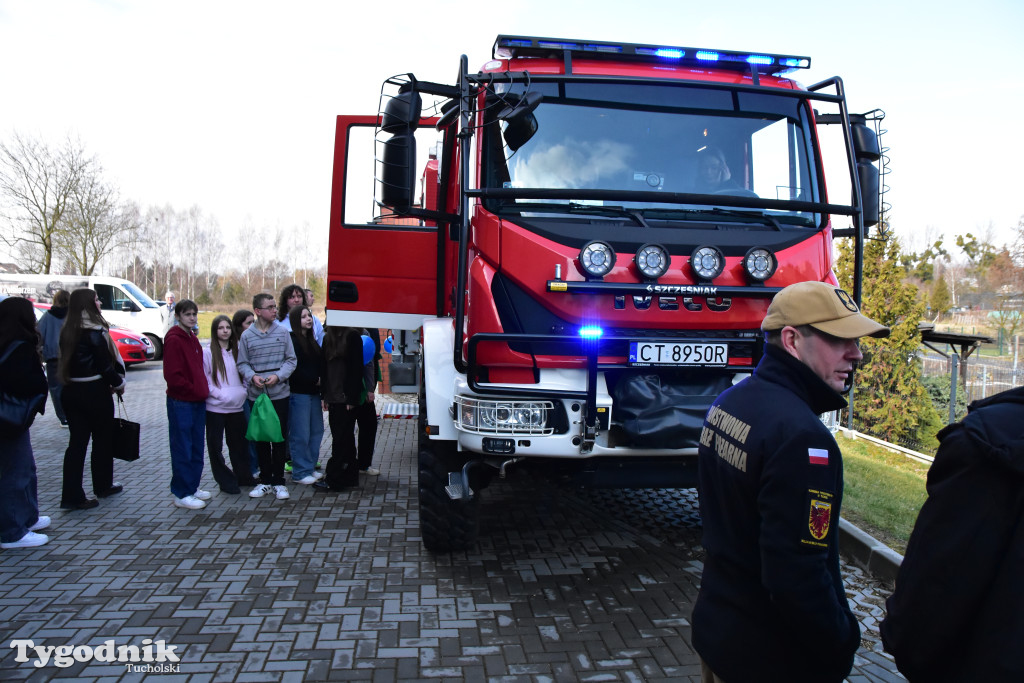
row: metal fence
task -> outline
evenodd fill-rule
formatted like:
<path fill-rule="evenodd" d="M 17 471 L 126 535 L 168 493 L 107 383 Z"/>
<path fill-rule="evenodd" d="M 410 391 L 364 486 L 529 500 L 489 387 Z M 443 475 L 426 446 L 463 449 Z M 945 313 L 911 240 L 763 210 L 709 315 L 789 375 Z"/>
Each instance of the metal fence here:
<path fill-rule="evenodd" d="M 951 351 L 944 357 L 925 347 L 921 347 L 918 353 L 906 358 L 889 357 L 884 359 L 891 363 L 918 363 L 921 369 L 922 381 L 929 390 L 941 421 L 941 425 L 962 418 L 969 403 L 1024 384 L 1024 362 L 1020 362 L 1013 355 L 997 357 L 976 352 L 969 356 L 966 362 L 956 360 L 955 387 L 955 400 L 952 421 L 949 408 L 953 398 L 954 361 L 952 357 L 956 353 Z M 867 388 L 856 387 L 854 391 L 853 406 L 853 427 L 879 439 L 885 437 L 860 424 L 857 419 L 858 405 L 867 400 L 868 392 Z M 934 444 L 914 438 L 907 437 L 896 440 L 897 445 L 926 454 L 934 454 Z M 851 425 L 849 413 L 844 410 L 838 417 L 839 425 L 846 427 Z M 891 410 L 906 410 L 895 399 Z M 877 354 L 887 353 L 883 347 L 872 351 Z"/>
<path fill-rule="evenodd" d="M 958 362 L 957 373 L 959 386 L 958 391 L 964 391 L 968 402 L 975 401 L 1024 384 L 1024 367 L 1009 360 L 973 355 L 965 363 Z M 924 376 L 952 376 L 952 358 L 945 358 L 929 353 L 922 358 L 922 372 Z"/>

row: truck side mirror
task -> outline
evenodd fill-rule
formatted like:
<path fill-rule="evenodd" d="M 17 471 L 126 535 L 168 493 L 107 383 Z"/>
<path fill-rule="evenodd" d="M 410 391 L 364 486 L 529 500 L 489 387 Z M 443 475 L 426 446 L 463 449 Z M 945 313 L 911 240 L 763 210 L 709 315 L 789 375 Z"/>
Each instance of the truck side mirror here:
<path fill-rule="evenodd" d="M 864 123 L 853 123 L 851 126 L 851 131 L 856 158 L 872 161 L 876 161 L 881 157 L 877 133 Z"/>
<path fill-rule="evenodd" d="M 857 171 L 862 196 L 863 224 L 865 228 L 871 227 L 878 224 L 880 216 L 879 195 L 879 170 L 871 161 L 862 160 L 857 162 Z"/>
<path fill-rule="evenodd" d="M 522 98 L 506 107 L 499 113 L 497 118 L 507 123 L 503 136 L 506 143 L 513 152 L 522 147 L 538 131 L 538 123 L 533 113 L 544 97 L 538 92 L 528 92 Z"/>
<path fill-rule="evenodd" d="M 381 132 L 392 135 L 383 142 L 378 181 L 381 185 L 380 204 L 392 208 L 399 213 L 406 212 L 412 207 L 416 184 L 416 144 L 414 133 L 419 123 L 421 108 L 421 96 L 414 86 L 407 84 L 398 94 L 388 100 L 381 115 Z"/>
<path fill-rule="evenodd" d="M 409 132 L 395 135 L 383 142 L 383 147 L 379 181 L 381 185 L 381 203 L 385 206 L 391 207 L 398 212 L 404 212 L 411 208 L 416 184 L 416 143 L 413 133 Z"/>
<path fill-rule="evenodd" d="M 851 131 L 855 155 L 857 159 L 857 172 L 861 190 L 863 211 L 863 223 L 865 228 L 877 225 L 880 217 L 879 194 L 879 171 L 874 162 L 878 161 L 881 156 L 878 137 L 874 130 L 865 123 L 859 122 L 852 122 Z"/>
<path fill-rule="evenodd" d="M 388 100 L 382 115 L 381 130 L 386 133 L 397 134 L 414 131 L 418 127 L 421 108 L 421 96 L 416 90 L 406 86 L 407 88 Z"/>

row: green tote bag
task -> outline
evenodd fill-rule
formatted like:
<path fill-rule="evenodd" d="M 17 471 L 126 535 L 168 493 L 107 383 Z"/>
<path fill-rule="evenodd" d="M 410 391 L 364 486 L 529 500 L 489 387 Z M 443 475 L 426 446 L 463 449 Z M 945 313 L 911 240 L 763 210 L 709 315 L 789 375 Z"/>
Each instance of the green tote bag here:
<path fill-rule="evenodd" d="M 246 433 L 246 438 L 251 441 L 264 442 L 283 442 L 281 424 L 272 402 L 265 392 L 255 400 L 252 408 Z"/>

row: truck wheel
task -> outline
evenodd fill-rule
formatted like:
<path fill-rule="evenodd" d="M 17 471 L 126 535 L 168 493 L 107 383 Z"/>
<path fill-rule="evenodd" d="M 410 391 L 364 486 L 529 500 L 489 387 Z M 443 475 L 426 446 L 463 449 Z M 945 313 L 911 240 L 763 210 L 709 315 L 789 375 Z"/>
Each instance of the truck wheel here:
<path fill-rule="evenodd" d="M 153 346 L 154 348 L 154 356 L 153 360 L 162 360 L 162 340 L 155 334 L 146 333 L 145 335 Z"/>
<path fill-rule="evenodd" d="M 445 491 L 449 472 L 460 469 L 461 465 L 455 455 L 454 442 L 433 441 L 419 448 L 419 484 L 420 526 L 423 545 L 428 551 L 445 552 L 465 550 L 471 547 L 477 539 L 479 523 L 479 492 L 471 500 L 452 500 Z"/>

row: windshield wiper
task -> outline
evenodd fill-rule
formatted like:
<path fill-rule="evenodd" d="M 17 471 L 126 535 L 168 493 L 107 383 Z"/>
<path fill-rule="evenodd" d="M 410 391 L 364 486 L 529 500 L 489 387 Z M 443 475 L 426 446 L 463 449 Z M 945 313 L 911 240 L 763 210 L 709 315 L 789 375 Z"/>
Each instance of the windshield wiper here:
<path fill-rule="evenodd" d="M 754 222 L 768 222 L 776 231 L 783 231 L 781 225 L 775 216 L 761 212 L 751 211 L 744 211 L 716 207 L 708 209 L 646 209 L 643 214 L 651 218 L 654 213 L 661 217 L 670 216 L 685 219 L 692 219 L 705 218 L 709 214 L 717 216 L 725 216 L 741 218 Z"/>
<path fill-rule="evenodd" d="M 640 210 L 630 210 L 620 206 L 611 206 L 580 203 L 518 203 L 513 206 L 503 206 L 502 208 L 511 209 L 520 214 L 534 212 L 565 213 L 577 215 L 599 215 L 623 217 L 633 220 L 638 226 L 646 228 L 650 227 L 646 222 Z"/>

